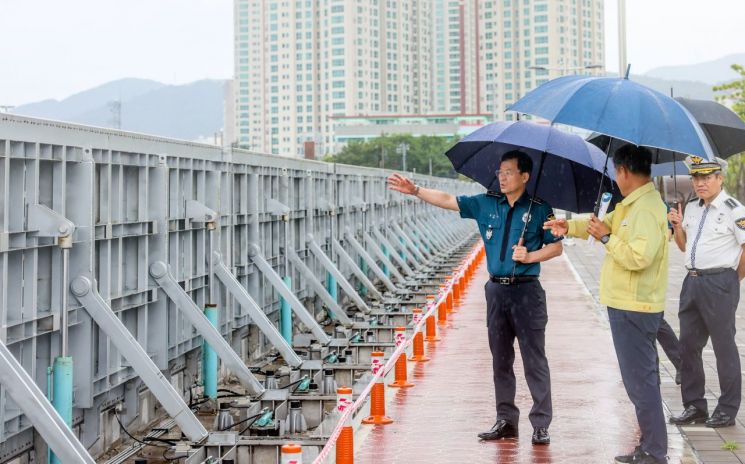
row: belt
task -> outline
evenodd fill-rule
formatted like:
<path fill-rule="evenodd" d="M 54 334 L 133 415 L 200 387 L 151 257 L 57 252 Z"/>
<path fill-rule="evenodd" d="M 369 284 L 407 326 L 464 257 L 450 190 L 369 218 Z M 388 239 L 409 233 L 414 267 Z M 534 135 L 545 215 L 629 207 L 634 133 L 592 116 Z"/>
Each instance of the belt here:
<path fill-rule="evenodd" d="M 538 281 L 538 276 L 513 276 L 515 277 L 507 276 L 490 276 L 490 281 L 496 283 L 503 285 L 510 285 L 520 283 Z"/>
<path fill-rule="evenodd" d="M 696 277 L 705 275 L 709 275 L 718 274 L 733 270 L 730 268 L 713 268 L 709 269 L 687 269 L 687 274 L 692 277 Z"/>

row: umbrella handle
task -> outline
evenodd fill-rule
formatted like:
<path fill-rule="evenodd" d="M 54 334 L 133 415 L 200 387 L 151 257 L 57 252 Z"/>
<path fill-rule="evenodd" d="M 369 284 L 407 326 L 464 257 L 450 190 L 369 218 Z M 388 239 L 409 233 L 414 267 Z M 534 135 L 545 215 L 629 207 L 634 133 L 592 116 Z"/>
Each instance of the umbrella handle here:
<path fill-rule="evenodd" d="M 609 136 L 609 140 L 608 144 L 606 148 L 606 158 L 604 168 L 601 177 L 599 185 L 597 197 L 594 210 L 594 213 L 597 217 L 601 203 L 601 196 L 602 198 L 604 180 L 608 174 L 607 166 L 608 166 L 610 148 L 613 140 L 613 138 Z"/>

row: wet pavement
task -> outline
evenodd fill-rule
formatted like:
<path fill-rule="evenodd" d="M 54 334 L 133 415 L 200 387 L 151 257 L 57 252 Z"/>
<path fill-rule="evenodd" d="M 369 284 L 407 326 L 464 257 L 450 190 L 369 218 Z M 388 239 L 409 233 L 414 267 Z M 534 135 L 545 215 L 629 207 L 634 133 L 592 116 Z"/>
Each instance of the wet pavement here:
<path fill-rule="evenodd" d="M 382 464 L 395 463 L 578 463 L 586 464 L 611 463 L 615 455 L 632 450 L 638 442 L 638 430 L 633 408 L 625 393 L 616 361 L 606 317 L 575 273 L 565 256 L 544 264 L 541 279 L 547 294 L 549 317 L 547 332 L 547 352 L 551 369 L 554 416 L 550 430 L 552 443 L 548 446 L 532 446 L 531 441 L 532 428 L 527 418 L 532 402 L 524 377 L 517 344 L 516 349 L 517 404 L 521 411 L 519 439 L 484 442 L 477 439 L 477 433 L 488 430 L 495 420 L 491 359 L 487 339 L 483 285 L 488 276 L 484 264 L 480 267 L 463 300 L 435 347 L 426 347 L 432 361 L 415 365 L 408 378 L 417 386 L 393 394 L 386 413 L 396 421 L 392 425 L 373 427 L 357 446 L 356 463 Z M 670 425 L 670 463 L 697 463 L 676 428 Z"/>
<path fill-rule="evenodd" d="M 694 450 L 700 462 L 707 464 L 714 463 L 745 463 L 745 414 L 741 409 L 735 427 L 711 429 L 701 425 L 684 426 L 679 428 L 687 442 Z M 601 262 L 604 256 L 604 247 L 589 245 L 586 241 L 574 240 L 574 245 L 565 247 L 565 253 L 595 299 L 598 299 L 598 288 Z M 665 318 L 675 331 L 679 335 L 678 308 L 680 291 L 684 275 L 684 254 L 678 250 L 674 243 L 670 241 L 669 266 L 669 279 Z M 674 382 L 675 369 L 662 350 L 658 348 L 662 366 L 662 394 L 667 414 L 679 414 L 683 409 L 679 388 Z M 710 341 L 703 352 L 709 410 L 713 412 L 719 392 L 716 362 Z M 745 351 L 745 320 L 742 315 L 745 308 L 745 299 L 741 297 L 736 317 L 737 332 L 736 343 L 740 349 L 741 363 L 745 365 L 743 358 Z M 745 281 L 741 285 L 741 296 L 745 290 Z M 737 448 L 731 450 L 725 448 Z"/>

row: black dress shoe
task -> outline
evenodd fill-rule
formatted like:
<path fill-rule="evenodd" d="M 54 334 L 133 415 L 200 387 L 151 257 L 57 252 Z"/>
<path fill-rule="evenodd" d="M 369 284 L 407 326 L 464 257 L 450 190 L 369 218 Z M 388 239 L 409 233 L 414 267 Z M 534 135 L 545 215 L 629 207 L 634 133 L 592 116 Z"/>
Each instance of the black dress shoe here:
<path fill-rule="evenodd" d="M 496 440 L 506 438 L 518 438 L 518 428 L 503 419 L 498 419 L 492 428 L 486 432 L 479 433 L 478 437 L 483 440 Z"/>
<path fill-rule="evenodd" d="M 640 446 L 637 446 L 632 454 L 627 455 L 615 456 L 615 464 L 667 464 L 667 461 L 664 459 L 661 460 L 654 457 L 641 450 Z"/>
<path fill-rule="evenodd" d="M 631 454 L 616 456 L 615 461 L 616 464 L 628 464 L 633 463 L 635 457 L 641 453 L 641 447 L 637 446 Z"/>
<path fill-rule="evenodd" d="M 670 423 L 676 425 L 686 425 L 703 423 L 707 421 L 708 416 L 707 412 L 695 407 L 691 405 L 687 407 L 681 415 L 677 416 L 671 416 L 669 420 Z"/>
<path fill-rule="evenodd" d="M 543 427 L 535 427 L 532 437 L 532 444 L 537 445 L 546 445 L 550 444 L 550 436 L 547 428 Z"/>
<path fill-rule="evenodd" d="M 707 427 L 714 428 L 727 427 L 735 425 L 735 418 L 718 410 L 717 409 L 705 423 Z"/>

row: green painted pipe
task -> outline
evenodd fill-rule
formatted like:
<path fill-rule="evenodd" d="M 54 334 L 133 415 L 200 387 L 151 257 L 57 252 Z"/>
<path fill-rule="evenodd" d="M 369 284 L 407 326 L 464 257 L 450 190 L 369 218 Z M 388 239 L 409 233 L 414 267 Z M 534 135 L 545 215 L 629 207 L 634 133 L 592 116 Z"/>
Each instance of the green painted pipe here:
<path fill-rule="evenodd" d="M 47 397 L 51 404 L 53 398 L 53 369 L 50 365 L 47 368 Z M 47 462 L 50 463 L 52 458 L 51 448 L 47 447 Z"/>
<path fill-rule="evenodd" d="M 293 331 L 292 322 L 292 314 L 290 304 L 286 299 L 280 297 L 280 328 L 282 337 L 292 346 Z M 283 279 L 284 284 L 291 289 L 292 287 L 292 278 L 286 275 Z"/>
<path fill-rule="evenodd" d="M 69 428 L 72 424 L 73 385 L 73 362 L 72 357 L 56 357 L 53 364 L 52 385 L 52 405 Z M 50 463 L 55 464 L 61 464 L 61 461 L 52 453 L 50 453 Z"/>
<path fill-rule="evenodd" d="M 334 301 L 338 303 L 338 289 L 337 282 L 334 276 L 330 272 L 326 272 L 326 289 L 329 294 Z M 332 320 L 337 320 L 332 312 L 328 312 L 329 316 Z"/>
<path fill-rule="evenodd" d="M 202 362 L 204 393 L 205 396 L 211 399 L 217 399 L 217 393 L 218 361 L 217 355 L 207 342 L 203 340 L 202 351 Z M 205 304 L 204 314 L 211 324 L 216 328 L 218 327 L 219 315 L 217 305 L 213 304 Z"/>
<path fill-rule="evenodd" d="M 390 259 L 390 253 L 388 249 L 383 244 L 381 247 L 384 256 L 388 259 Z M 390 277 L 390 270 L 386 264 L 384 264 L 382 269 L 386 277 Z"/>
<path fill-rule="evenodd" d="M 368 265 L 361 256 L 359 259 L 359 266 L 365 276 L 368 276 Z M 362 283 L 360 281 L 358 289 L 359 294 L 364 297 L 368 295 L 368 290 L 366 286 Z"/>

